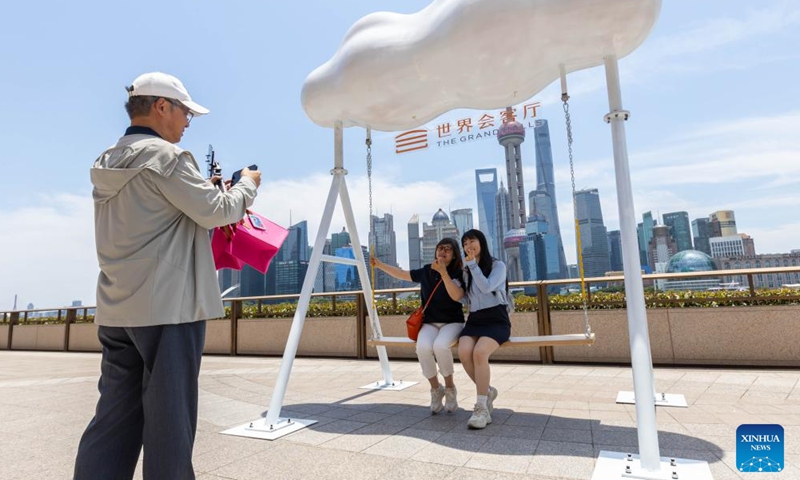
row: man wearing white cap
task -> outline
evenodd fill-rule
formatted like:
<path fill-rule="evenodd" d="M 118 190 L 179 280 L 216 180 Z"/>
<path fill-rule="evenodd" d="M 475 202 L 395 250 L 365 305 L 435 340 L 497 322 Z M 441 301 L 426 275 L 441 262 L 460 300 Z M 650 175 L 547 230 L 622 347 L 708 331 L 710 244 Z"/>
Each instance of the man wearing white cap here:
<path fill-rule="evenodd" d="M 144 453 L 143 475 L 146 480 L 168 479 L 173 480 L 193 479 L 192 454 L 197 422 L 198 377 L 205 336 L 205 320 L 224 316 L 207 230 L 239 221 L 253 202 L 260 184 L 260 172 L 243 169 L 241 180 L 224 194 L 203 176 L 192 154 L 176 146 L 193 117 L 210 112 L 192 100 L 182 83 L 173 76 L 158 72 L 141 75 L 127 89 L 129 97 L 125 106 L 132 123 L 118 142 L 99 156 L 91 170 L 95 208 L 95 236 L 100 269 L 95 320 L 103 350 L 99 386 L 100 396 L 94 416 L 80 440 L 75 469 L 75 480 L 132 479 L 141 449 Z"/>

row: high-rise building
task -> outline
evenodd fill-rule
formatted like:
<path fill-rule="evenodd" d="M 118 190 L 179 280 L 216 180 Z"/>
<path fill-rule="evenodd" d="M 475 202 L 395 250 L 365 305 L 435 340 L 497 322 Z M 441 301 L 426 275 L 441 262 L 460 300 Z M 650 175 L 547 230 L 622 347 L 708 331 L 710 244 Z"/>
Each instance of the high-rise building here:
<path fill-rule="evenodd" d="M 665 225 L 656 225 L 653 229 L 653 236 L 650 243 L 649 250 L 649 256 L 652 260 L 651 266 L 656 273 L 665 273 L 669 260 L 677 251 L 677 243 L 671 235 L 669 227 Z M 655 280 L 656 288 L 663 290 L 665 286 L 665 282 L 663 279 Z"/>
<path fill-rule="evenodd" d="M 697 218 L 692 221 L 692 230 L 694 246 L 694 249 L 702 252 L 708 255 L 711 255 L 709 240 L 711 236 L 712 226 L 708 218 Z"/>
<path fill-rule="evenodd" d="M 505 151 L 506 174 L 507 172 L 509 223 L 507 229 L 523 229 L 527 218 L 525 206 L 525 199 L 521 150 L 521 145 L 525 139 L 525 127 L 515 120 L 512 107 L 507 107 L 503 123 L 498 130 L 497 137 L 498 141 Z"/>
<path fill-rule="evenodd" d="M 653 262 L 649 255 L 649 248 L 650 242 L 652 238 L 653 232 L 653 228 L 657 222 L 654 221 L 653 216 L 651 211 L 643 213 L 643 236 L 644 244 L 640 246 L 640 250 L 643 249 L 645 254 L 646 262 L 645 264 L 652 267 Z"/>
<path fill-rule="evenodd" d="M 289 260 L 306 261 L 310 260 L 310 248 L 308 244 L 308 230 L 307 221 L 304 220 L 289 227 L 287 236 L 279 252 L 280 256 L 277 260 Z"/>
<path fill-rule="evenodd" d="M 559 237 L 549 232 L 549 225 L 544 216 L 533 213 L 529 217 L 525 227 L 526 240 L 519 243 L 519 258 L 522 274 L 522 280 L 528 281 L 533 280 L 541 280 L 562 278 L 559 257 Z"/>
<path fill-rule="evenodd" d="M 669 232 L 676 243 L 677 251 L 672 254 L 682 251 L 693 249 L 692 240 L 692 233 L 690 225 L 688 213 L 683 211 L 662 214 L 663 224 L 669 227 Z"/>
<path fill-rule="evenodd" d="M 575 196 L 580 234 L 585 277 L 601 277 L 611 270 L 607 232 L 603 220 L 598 189 L 587 189 L 576 192 Z"/>
<path fill-rule="evenodd" d="M 536 164 L 537 186 L 535 192 L 543 192 L 547 197 L 547 205 L 539 205 L 539 194 L 531 192 L 537 199 L 537 213 L 544 214 L 547 220 L 549 234 L 557 236 L 558 242 L 558 254 L 561 276 L 556 278 L 567 278 L 566 261 L 561 234 L 557 206 L 556 190 L 555 189 L 553 160 L 548 121 L 542 119 L 535 121 L 534 134 Z"/>
<path fill-rule="evenodd" d="M 712 258 L 739 257 L 752 257 L 756 255 L 753 240 L 749 235 L 743 234 L 739 234 L 730 236 L 714 237 L 709 239 Z"/>
<path fill-rule="evenodd" d="M 273 262 L 275 265 L 275 295 L 295 294 L 300 293 L 308 268 L 309 262 L 305 260 L 287 260 L 283 261 Z"/>
<path fill-rule="evenodd" d="M 710 214 L 709 219 L 713 233 L 712 237 L 725 237 L 737 235 L 737 230 L 734 212 L 731 210 L 720 210 Z"/>
<path fill-rule="evenodd" d="M 644 229 L 643 222 L 637 223 L 637 239 L 638 241 L 640 265 L 644 268 L 645 267 L 649 268 L 647 258 L 647 250 L 645 247 L 644 233 Z"/>
<path fill-rule="evenodd" d="M 260 296 L 267 295 L 266 286 L 266 275 L 259 272 L 248 265 L 244 265 L 242 269 L 239 273 L 239 281 L 240 287 L 238 293 L 234 292 L 234 296 L 250 297 L 251 296 Z M 273 259 L 273 260 L 270 264 L 270 268 L 280 260 Z"/>
<path fill-rule="evenodd" d="M 520 257 L 520 244 L 527 240 L 527 235 L 525 229 L 519 228 L 514 228 L 507 231 L 504 237 L 504 249 L 506 257 L 507 277 L 509 281 L 520 281 L 524 280 Z"/>
<path fill-rule="evenodd" d="M 495 204 L 496 234 L 494 239 L 495 251 L 495 257 L 506 263 L 506 258 L 503 240 L 507 231 L 511 228 L 511 222 L 510 213 L 508 209 L 509 204 L 508 193 L 501 181 L 495 200 Z"/>
<path fill-rule="evenodd" d="M 331 235 L 331 252 L 335 252 L 340 248 L 350 245 L 351 242 L 349 233 L 345 231 L 345 226 L 340 233 L 335 233 Z"/>
<path fill-rule="evenodd" d="M 393 224 L 393 215 L 386 213 L 382 218 L 375 216 L 371 217 L 370 245 L 374 247 L 374 253 L 377 258 L 388 265 L 397 266 L 397 260 L 396 239 Z M 384 289 L 393 288 L 395 284 L 394 278 L 381 270 L 375 269 L 375 289 Z"/>
<path fill-rule="evenodd" d="M 342 291 L 361 290 L 362 286 L 356 265 L 335 264 L 335 291 Z M 353 246 L 348 245 L 335 249 L 335 256 L 353 259 L 355 258 Z M 362 252 L 365 262 L 369 262 L 368 257 L 369 253 L 367 247 L 362 246 Z M 367 268 L 368 274 L 371 270 Z"/>
<path fill-rule="evenodd" d="M 467 231 L 473 229 L 473 213 L 471 208 L 461 208 L 463 209 L 451 210 L 451 218 L 458 231 L 459 236 L 458 240 L 460 241 L 460 237 Z"/>
<path fill-rule="evenodd" d="M 303 220 L 289 227 L 287 237 L 272 261 L 267 272 L 263 274 L 245 264 L 238 278 L 240 285 L 239 296 L 259 296 L 281 294 L 293 294 L 300 293 L 310 258 L 311 249 L 308 243 L 308 230 L 307 221 Z"/>
<path fill-rule="evenodd" d="M 447 214 L 440 208 L 434 215 L 432 219 L 432 224 L 423 223 L 422 254 L 422 263 L 427 264 L 433 262 L 435 255 L 436 246 L 440 240 L 447 237 L 454 238 L 460 244 L 457 228 L 451 223 Z"/>
<path fill-rule="evenodd" d="M 624 268 L 623 263 L 621 240 L 621 234 L 620 230 L 609 231 L 608 234 L 609 250 L 611 270 L 616 272 L 623 271 Z"/>
<path fill-rule="evenodd" d="M 497 233 L 496 214 L 496 198 L 498 191 L 497 169 L 492 168 L 488 169 L 475 169 L 479 229 L 486 237 L 491 254 L 496 257 L 498 256 L 494 245 L 496 242 Z"/>
<path fill-rule="evenodd" d="M 408 233 L 409 265 L 410 270 L 418 269 L 423 266 L 422 257 L 422 241 L 420 235 L 419 216 L 415 213 L 409 221 L 407 225 Z"/>

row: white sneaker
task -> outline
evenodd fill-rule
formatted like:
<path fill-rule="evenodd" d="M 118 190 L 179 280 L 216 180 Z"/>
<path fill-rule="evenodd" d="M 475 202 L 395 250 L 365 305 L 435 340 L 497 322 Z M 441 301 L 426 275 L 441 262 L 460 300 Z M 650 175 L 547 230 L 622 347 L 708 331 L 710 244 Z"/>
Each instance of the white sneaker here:
<path fill-rule="evenodd" d="M 444 386 L 440 385 L 437 389 L 431 389 L 431 403 L 430 407 L 432 414 L 436 414 L 440 412 L 443 408 L 443 400 L 445 396 L 446 391 Z"/>
<path fill-rule="evenodd" d="M 497 398 L 498 394 L 498 392 L 496 388 L 490 386 L 489 389 L 487 399 L 487 408 L 490 414 L 493 413 L 494 408 L 493 403 L 493 401 Z"/>
<path fill-rule="evenodd" d="M 458 407 L 457 394 L 457 390 L 455 386 L 451 388 L 445 388 L 445 403 L 444 407 L 447 412 L 455 412 Z"/>
<path fill-rule="evenodd" d="M 491 416 L 487 408 L 480 404 L 475 404 L 474 411 L 472 415 L 468 421 L 468 428 L 473 429 L 482 429 L 492 422 Z"/>

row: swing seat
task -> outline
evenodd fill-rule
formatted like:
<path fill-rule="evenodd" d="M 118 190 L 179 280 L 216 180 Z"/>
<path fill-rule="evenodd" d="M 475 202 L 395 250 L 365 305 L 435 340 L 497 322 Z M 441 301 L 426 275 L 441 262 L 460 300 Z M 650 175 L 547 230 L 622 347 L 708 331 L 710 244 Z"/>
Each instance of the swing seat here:
<path fill-rule="evenodd" d="M 595 343 L 595 334 L 592 333 L 588 335 L 582 334 L 572 334 L 556 335 L 536 336 L 510 337 L 508 341 L 502 344 L 500 347 L 533 347 L 556 346 L 591 345 Z M 408 347 L 415 346 L 416 342 L 406 337 L 383 337 L 380 339 L 371 339 L 366 342 L 370 346 L 399 347 Z M 451 347 L 455 346 L 458 343 L 454 341 Z"/>

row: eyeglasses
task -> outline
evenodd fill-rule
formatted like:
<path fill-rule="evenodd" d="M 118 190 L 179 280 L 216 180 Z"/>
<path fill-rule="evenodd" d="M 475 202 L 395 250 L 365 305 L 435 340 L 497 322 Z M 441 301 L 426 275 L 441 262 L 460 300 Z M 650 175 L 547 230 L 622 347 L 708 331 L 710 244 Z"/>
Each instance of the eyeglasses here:
<path fill-rule="evenodd" d="M 179 108 L 186 116 L 187 123 L 190 123 L 194 116 L 194 114 L 184 105 L 180 102 L 176 100 L 168 98 L 165 98 L 165 100 L 175 107 Z"/>
<path fill-rule="evenodd" d="M 450 252 L 454 251 L 453 250 L 453 248 L 449 245 L 441 245 L 437 247 L 437 251 Z"/>

